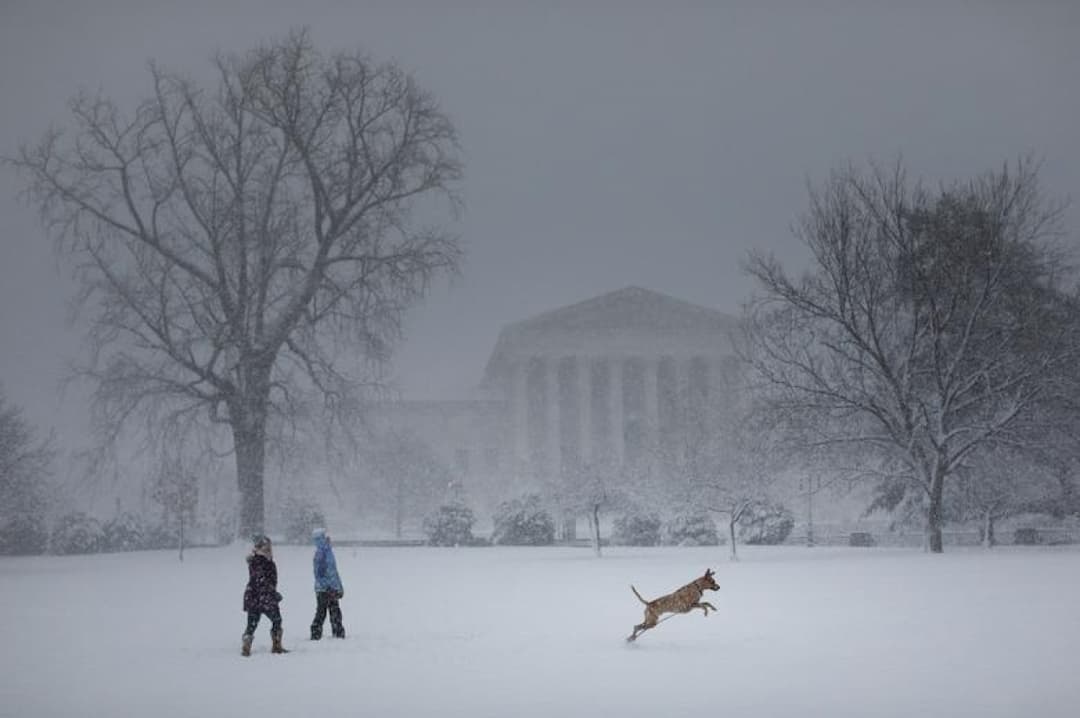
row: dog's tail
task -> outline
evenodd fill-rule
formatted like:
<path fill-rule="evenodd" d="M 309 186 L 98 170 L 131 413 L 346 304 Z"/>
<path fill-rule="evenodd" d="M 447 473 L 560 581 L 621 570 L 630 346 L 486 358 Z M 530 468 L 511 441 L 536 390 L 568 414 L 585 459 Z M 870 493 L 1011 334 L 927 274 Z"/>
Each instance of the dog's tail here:
<path fill-rule="evenodd" d="M 630 588 L 638 599 L 640 601 L 644 604 L 648 605 L 648 601 L 647 601 L 639 594 L 634 586 L 630 584 Z"/>

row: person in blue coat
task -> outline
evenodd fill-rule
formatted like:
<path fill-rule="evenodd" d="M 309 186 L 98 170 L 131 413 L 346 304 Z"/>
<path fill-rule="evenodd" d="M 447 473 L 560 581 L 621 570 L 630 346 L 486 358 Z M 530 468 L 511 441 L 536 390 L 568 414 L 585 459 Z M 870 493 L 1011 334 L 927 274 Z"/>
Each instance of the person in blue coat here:
<path fill-rule="evenodd" d="M 311 625 L 311 640 L 320 640 L 327 613 L 329 613 L 332 635 L 336 638 L 346 638 L 339 601 L 343 598 L 344 593 L 329 535 L 324 528 L 315 528 L 312 535 L 315 551 L 313 559 L 314 585 L 317 605 L 314 619 Z"/>

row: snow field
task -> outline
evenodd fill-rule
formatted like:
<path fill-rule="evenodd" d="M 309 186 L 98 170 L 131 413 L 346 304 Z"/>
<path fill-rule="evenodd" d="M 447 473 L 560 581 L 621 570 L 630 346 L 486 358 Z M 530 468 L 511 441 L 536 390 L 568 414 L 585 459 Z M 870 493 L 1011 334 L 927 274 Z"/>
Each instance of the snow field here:
<path fill-rule="evenodd" d="M 262 619 L 251 659 L 239 657 L 246 545 L 188 551 L 182 564 L 171 552 L 0 559 L 0 715 L 5 716 L 328 716 L 699 716 L 1002 716 L 1061 717 L 1080 715 L 1080 550 L 965 550 L 934 556 L 902 549 L 741 548 L 742 561 L 728 562 L 725 548 L 611 548 L 598 561 L 587 548 L 335 548 L 346 595 L 342 602 L 348 639 L 306 639 L 314 608 L 309 547 L 276 547 L 287 656 L 269 654 L 269 623 Z M 628 584 L 650 599 L 675 589 L 701 574 L 714 567 L 721 590 L 706 597 L 719 612 L 674 616 L 630 645 L 623 641 L 643 613 Z"/>

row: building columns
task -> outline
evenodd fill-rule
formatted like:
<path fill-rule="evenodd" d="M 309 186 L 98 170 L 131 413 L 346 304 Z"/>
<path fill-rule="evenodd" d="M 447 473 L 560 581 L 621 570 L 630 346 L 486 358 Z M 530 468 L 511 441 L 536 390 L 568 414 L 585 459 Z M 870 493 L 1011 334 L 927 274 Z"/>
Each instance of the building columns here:
<path fill-rule="evenodd" d="M 579 453 L 582 465 L 588 465 L 593 461 L 592 412 L 592 385 L 591 362 L 587 356 L 579 356 L 575 357 L 577 379 L 578 409 Z"/>
<path fill-rule="evenodd" d="M 560 476 L 562 467 L 560 414 L 559 357 L 548 357 L 544 359 L 545 373 L 545 384 L 546 436 L 548 464 L 555 476 Z"/>
<path fill-rule="evenodd" d="M 646 424 L 645 436 L 647 452 L 652 455 L 658 442 L 659 416 L 659 393 L 658 382 L 659 360 L 651 358 L 645 360 L 644 373 L 644 400 Z"/>
<path fill-rule="evenodd" d="M 528 359 L 523 359 L 513 364 L 511 375 L 512 408 L 514 427 L 514 447 L 517 458 L 523 467 L 530 459 L 529 444 L 528 419 Z"/>
<path fill-rule="evenodd" d="M 612 457 L 616 465 L 621 465 L 625 458 L 625 424 L 623 394 L 623 365 L 621 357 L 609 360 L 609 423 Z"/>

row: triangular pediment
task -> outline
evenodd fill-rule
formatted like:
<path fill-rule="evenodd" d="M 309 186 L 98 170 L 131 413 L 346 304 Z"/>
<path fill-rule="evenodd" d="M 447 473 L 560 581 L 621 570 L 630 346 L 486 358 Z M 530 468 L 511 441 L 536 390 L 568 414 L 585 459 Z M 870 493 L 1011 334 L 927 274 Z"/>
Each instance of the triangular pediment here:
<path fill-rule="evenodd" d="M 541 332 L 546 328 L 561 332 L 583 329 L 654 329 L 658 331 L 699 329 L 706 330 L 731 328 L 733 319 L 728 315 L 660 293 L 639 287 L 631 286 L 564 307 L 558 308 L 508 326 L 510 332 Z"/>
<path fill-rule="evenodd" d="M 506 326 L 501 332 L 485 373 L 489 380 L 509 363 L 531 356 L 576 355 L 659 355 L 681 349 L 708 354 L 730 354 L 730 334 L 738 327 L 738 320 L 730 315 L 647 289 L 631 286 L 540 314 Z"/>

